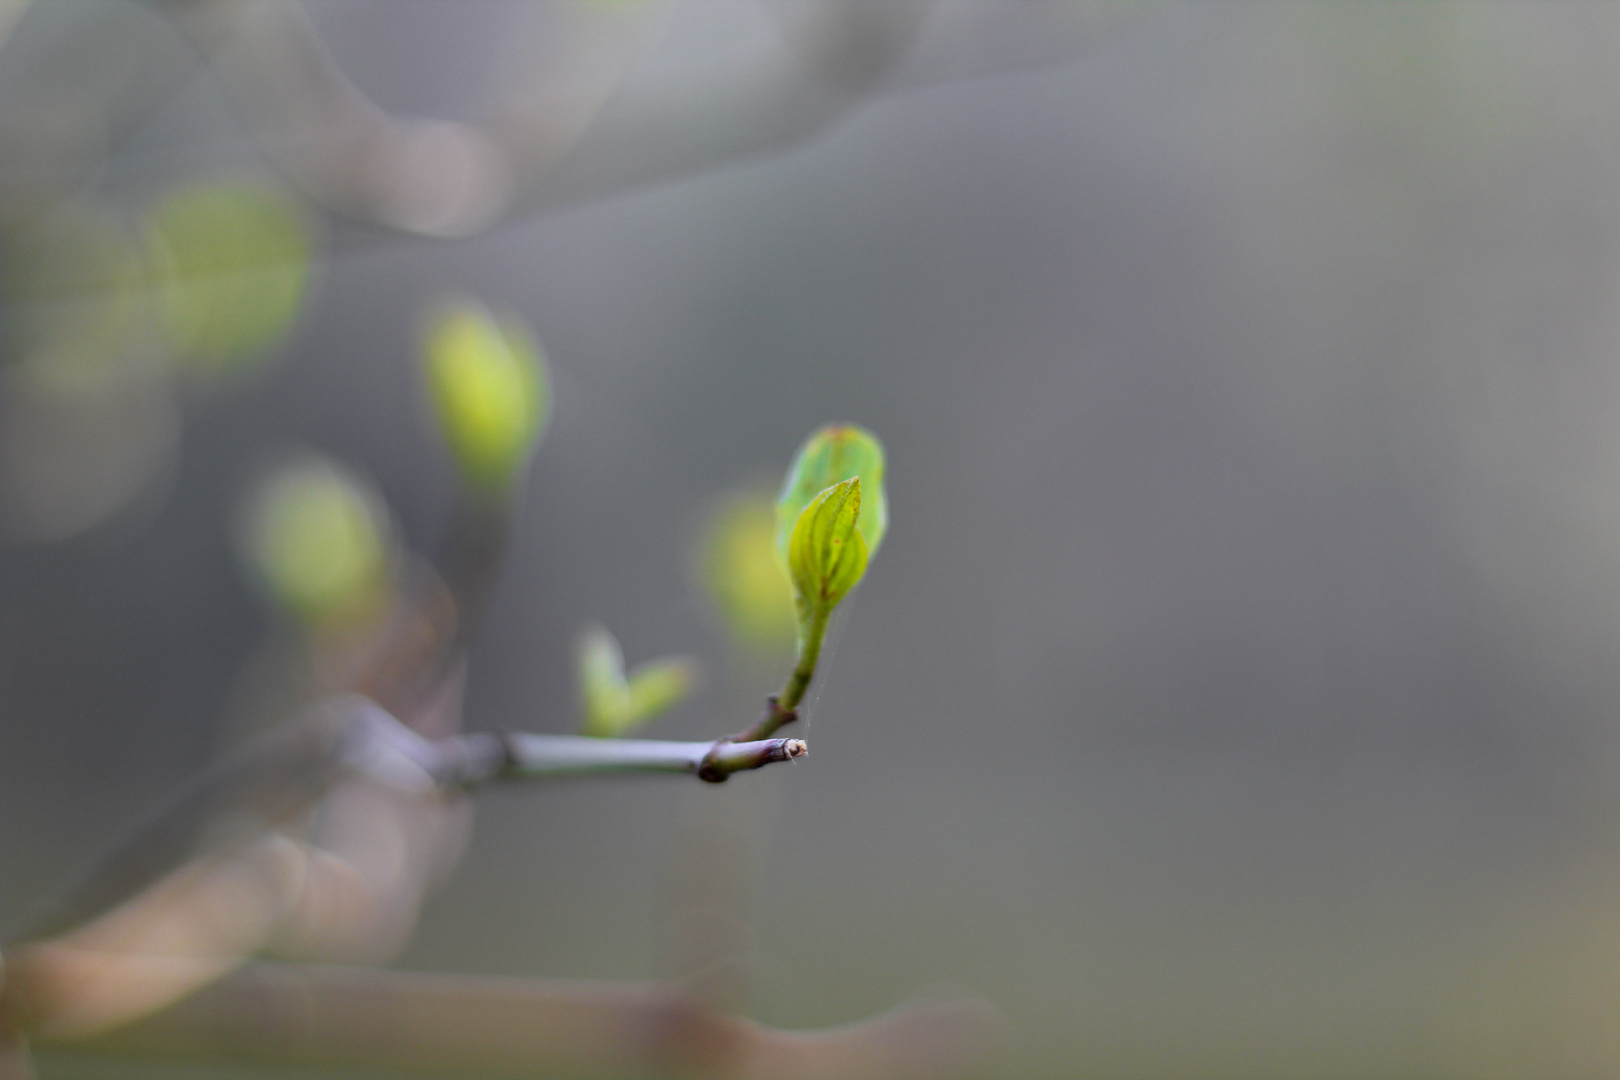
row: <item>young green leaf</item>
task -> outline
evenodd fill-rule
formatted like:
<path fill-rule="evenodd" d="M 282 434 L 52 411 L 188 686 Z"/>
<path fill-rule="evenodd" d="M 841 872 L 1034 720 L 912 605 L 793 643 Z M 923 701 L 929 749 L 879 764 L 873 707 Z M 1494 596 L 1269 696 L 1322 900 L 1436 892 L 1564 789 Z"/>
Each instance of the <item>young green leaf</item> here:
<path fill-rule="evenodd" d="M 514 321 L 500 321 L 478 304 L 462 302 L 448 308 L 429 326 L 424 352 L 429 392 L 439 426 L 465 479 L 475 489 L 491 496 L 506 492 L 521 472 L 544 426 L 548 398 L 544 357 L 525 329 Z"/>
<path fill-rule="evenodd" d="M 826 425 L 812 434 L 799 449 L 789 470 L 777 504 L 777 549 L 784 561 L 788 559 L 791 535 L 804 510 L 823 492 L 842 481 L 858 477 L 862 482 L 864 506 L 858 525 L 868 556 L 876 553 L 887 530 L 888 512 L 884 483 L 885 461 L 883 448 L 876 438 L 860 427 L 846 424 Z"/>
<path fill-rule="evenodd" d="M 649 662 L 626 677 L 622 651 L 614 636 L 602 626 L 593 626 L 587 629 L 580 642 L 578 661 L 584 719 L 581 733 L 595 737 L 619 737 L 644 724 L 684 699 L 696 686 L 698 674 L 696 661 L 682 657 L 671 657 Z"/>
<path fill-rule="evenodd" d="M 789 543 L 788 561 L 799 607 L 801 621 L 806 623 L 817 616 L 825 617 L 860 580 L 869 559 L 869 548 L 857 525 L 862 512 L 862 486 L 859 478 L 851 478 L 834 485 L 822 492 L 801 513 L 792 531 Z"/>

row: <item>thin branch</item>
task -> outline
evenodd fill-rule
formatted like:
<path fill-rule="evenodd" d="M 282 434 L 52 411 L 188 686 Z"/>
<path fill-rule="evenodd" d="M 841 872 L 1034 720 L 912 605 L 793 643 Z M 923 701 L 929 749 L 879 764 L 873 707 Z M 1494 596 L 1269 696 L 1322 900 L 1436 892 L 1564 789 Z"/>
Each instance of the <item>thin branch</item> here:
<path fill-rule="evenodd" d="M 504 737 L 510 759 L 501 777 L 538 778 L 604 772 L 662 772 L 695 774 L 712 782 L 723 780 L 731 774 L 805 756 L 808 752 L 805 742 L 795 739 L 772 739 L 739 743 L 721 741 L 719 752 L 711 757 L 715 743 L 590 738 L 565 736 L 544 736 L 515 733 Z"/>
<path fill-rule="evenodd" d="M 732 774 L 806 756 L 809 750 L 803 740 L 787 739 L 696 741 L 666 741 L 507 733 L 477 733 L 441 739 L 424 739 L 374 707 L 357 711 L 346 761 L 352 768 L 400 790 L 475 788 L 496 781 L 540 779 L 587 775 L 647 773 L 692 774 L 711 782 L 721 782 Z"/>

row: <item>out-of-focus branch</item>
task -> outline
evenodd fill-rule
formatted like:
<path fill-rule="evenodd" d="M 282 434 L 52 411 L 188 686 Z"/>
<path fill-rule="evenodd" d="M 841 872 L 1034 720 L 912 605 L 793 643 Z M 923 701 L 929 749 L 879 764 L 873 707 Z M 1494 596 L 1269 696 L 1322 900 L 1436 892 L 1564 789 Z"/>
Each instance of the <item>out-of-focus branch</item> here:
<path fill-rule="evenodd" d="M 0 224 L 22 222 L 86 178 L 120 132 L 188 81 L 193 67 L 175 38 L 184 37 L 214 70 L 254 138 L 275 166 L 324 206 L 354 219 L 411 234 L 439 236 L 475 234 L 508 218 L 609 196 L 791 147 L 828 129 L 872 95 L 1068 61 L 1097 40 L 1140 18 L 1145 3 L 1051 3 L 1047 0 L 820 0 L 769 6 L 784 18 L 780 45 L 724 67 L 638 83 L 622 78 L 669 7 L 667 0 L 614 4 L 568 4 L 524 11 L 484 102 L 469 122 L 394 118 L 369 100 L 332 61 L 299 0 L 146 0 L 150 7 L 171 17 L 181 35 L 154 34 L 118 5 L 95 5 L 41 57 L 24 57 L 23 89 L 0 114 L 0 139 L 12 164 L 0 186 Z M 0 0 L 0 33 L 24 6 L 23 0 Z"/>
<path fill-rule="evenodd" d="M 545 176 L 569 153 L 616 90 L 631 61 L 644 50 L 669 13 L 669 0 L 639 0 L 635 3 L 532 5 L 516 13 L 520 23 L 495 73 L 478 122 L 506 155 L 516 187 L 528 185 Z"/>
<path fill-rule="evenodd" d="M 583 1078 L 686 1073 L 724 1080 L 922 1080 L 969 1074 L 981 1058 L 993 1029 L 993 1013 L 977 1001 L 913 1003 L 859 1024 L 815 1032 L 780 1031 L 709 1011 L 657 985 L 562 982 L 393 972 L 354 968 L 256 963 L 240 969 L 162 1013 L 74 1048 L 128 1057 L 251 1061 L 285 1067 L 328 1068 L 357 1067 L 391 1072 L 481 1077 L 560 1075 Z"/>
<path fill-rule="evenodd" d="M 631 190 L 795 146 L 827 129 L 880 89 L 925 24 L 932 0 L 822 0 L 786 31 L 781 50 L 754 57 L 724 70 L 705 72 L 631 89 L 610 103 L 567 159 L 548 175 L 519 177 L 513 212 L 532 213 Z"/>
<path fill-rule="evenodd" d="M 50 5 L 57 27 L 40 42 L 28 37 L 29 21 L 20 0 L 0 0 L 0 20 L 7 37 L 0 55 L 0 205 L 0 231 L 32 224 L 43 212 L 92 181 L 119 134 L 144 117 L 192 79 L 202 64 L 166 21 L 140 8 L 122 4 Z"/>
<path fill-rule="evenodd" d="M 333 63 L 297 0 L 158 0 L 210 63 L 258 142 L 272 162 L 314 198 L 341 213 L 412 232 L 439 235 L 475 232 L 497 218 L 511 188 L 510 166 L 502 150 L 476 128 L 454 122 L 398 122 L 366 98 Z"/>
<path fill-rule="evenodd" d="M 0 0 L 0 46 L 8 39 L 17 20 L 29 6 L 31 0 Z"/>
<path fill-rule="evenodd" d="M 5 1012 L 37 1038 L 85 1037 L 152 1012 L 232 970 L 264 946 L 295 909 L 308 882 L 307 848 L 286 836 L 268 833 L 245 849 L 193 860 L 154 886 L 94 920 L 50 940 L 28 944 L 10 952 Z"/>
<path fill-rule="evenodd" d="M 297 0 L 153 0 L 173 17 L 208 59 L 268 156 L 311 195 L 337 211 L 365 221 L 426 235 L 463 235 L 480 231 L 511 214 L 532 212 L 624 191 L 792 145 L 826 128 L 875 90 L 901 57 L 926 18 L 931 0 L 828 0 L 818 3 L 785 39 L 783 50 L 725 70 L 628 91 L 596 116 L 640 39 L 643 5 L 583 5 L 570 16 L 568 60 L 550 72 L 508 82 L 480 123 L 397 121 L 371 102 L 334 65 Z"/>
<path fill-rule="evenodd" d="M 1006 75 L 1070 62 L 1111 41 L 1123 31 L 1140 23 L 1164 6 L 1151 0 L 1063 0 L 939 0 L 926 32 L 921 35 L 902 66 L 886 84 L 887 91 L 902 93 L 947 83 Z"/>
<path fill-rule="evenodd" d="M 302 814 L 322 797 L 345 767 L 344 735 L 353 723 L 353 699 L 344 698 L 319 705 L 205 770 L 117 840 L 50 908 L 23 929 L 24 939 L 53 937 L 94 918 L 168 874 L 194 854 L 198 830 L 212 820 L 235 819 L 244 838 L 255 836 L 265 827 L 274 828 Z"/>

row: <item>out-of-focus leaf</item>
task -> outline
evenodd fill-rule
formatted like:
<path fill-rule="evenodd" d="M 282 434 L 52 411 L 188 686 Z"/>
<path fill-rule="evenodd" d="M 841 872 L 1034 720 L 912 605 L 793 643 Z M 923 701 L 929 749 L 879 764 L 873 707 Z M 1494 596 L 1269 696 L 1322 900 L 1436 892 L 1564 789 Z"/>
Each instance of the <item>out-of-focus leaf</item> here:
<path fill-rule="evenodd" d="M 585 735 L 604 738 L 621 736 L 643 725 L 682 700 L 696 687 L 699 670 L 695 661 L 682 657 L 663 658 L 644 664 L 626 678 L 622 650 L 613 635 L 602 626 L 590 626 L 582 636 L 577 654 L 582 704 L 584 712 L 582 731 Z"/>
<path fill-rule="evenodd" d="M 544 426 L 548 396 L 544 356 L 523 326 L 512 320 L 497 320 L 488 310 L 474 303 L 463 302 L 448 307 L 431 323 L 426 340 L 425 358 L 430 396 L 440 428 L 466 481 L 475 489 L 493 496 L 507 492 L 526 464 Z"/>
<path fill-rule="evenodd" d="M 790 536 L 788 560 L 799 609 L 802 632 L 816 616 L 825 617 L 859 581 L 869 560 L 868 546 L 857 526 L 862 510 L 862 486 L 859 478 L 850 478 L 824 490 L 801 512 Z"/>
<path fill-rule="evenodd" d="M 720 506 L 711 519 L 704 540 L 702 570 L 705 584 L 736 643 L 762 651 L 788 647 L 794 638 L 795 622 L 792 585 L 775 549 L 776 520 L 772 496 L 761 492 L 735 495 Z"/>
<path fill-rule="evenodd" d="M 630 673 L 628 680 L 627 721 L 633 725 L 642 724 L 673 707 L 688 696 L 698 683 L 698 668 L 695 661 L 684 657 L 671 657 L 648 662 Z"/>
<path fill-rule="evenodd" d="M 374 610 L 385 594 L 391 560 L 387 518 L 379 498 L 362 481 L 335 464 L 320 458 L 311 458 L 274 472 L 255 492 L 244 515 L 243 546 L 246 557 L 278 602 L 314 627 L 343 625 Z"/>
<path fill-rule="evenodd" d="M 593 624 L 581 637 L 577 658 L 582 708 L 584 712 L 583 734 L 605 737 L 614 733 L 615 723 L 622 711 L 627 689 L 622 651 L 615 637 L 603 627 Z"/>
<path fill-rule="evenodd" d="M 174 355 L 202 370 L 221 370 L 261 353 L 289 330 L 302 306 L 316 247 L 313 228 L 299 205 L 276 188 L 259 182 L 197 184 L 175 191 L 151 213 L 148 224 L 150 258 L 160 289 L 164 322 Z"/>
<path fill-rule="evenodd" d="M 823 492 L 842 481 L 857 477 L 861 480 L 864 509 L 858 526 L 869 556 L 876 553 L 887 530 L 888 510 L 884 484 L 885 459 L 883 448 L 876 438 L 860 427 L 846 424 L 827 425 L 813 433 L 799 449 L 790 467 L 777 504 L 777 548 L 783 559 L 787 560 L 790 537 L 804 509 Z"/>

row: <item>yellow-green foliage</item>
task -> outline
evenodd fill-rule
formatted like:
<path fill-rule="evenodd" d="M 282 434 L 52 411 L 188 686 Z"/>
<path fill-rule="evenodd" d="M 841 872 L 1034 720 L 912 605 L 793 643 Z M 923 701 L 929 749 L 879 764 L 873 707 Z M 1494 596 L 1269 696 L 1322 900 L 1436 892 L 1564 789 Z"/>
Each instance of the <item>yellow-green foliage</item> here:
<path fill-rule="evenodd" d="M 597 737 L 615 737 L 627 734 L 683 700 L 696 686 L 698 675 L 696 662 L 686 657 L 667 657 L 645 664 L 626 676 L 621 648 L 611 633 L 601 626 L 591 626 L 582 637 L 577 658 L 583 714 L 582 734 Z"/>
<path fill-rule="evenodd" d="M 391 560 L 386 516 L 379 501 L 362 482 L 330 462 L 314 457 L 274 472 L 254 495 L 245 517 L 244 546 L 248 558 L 277 602 L 311 626 L 328 627 L 347 623 L 375 609 L 385 593 Z"/>
<path fill-rule="evenodd" d="M 798 615 L 801 652 L 811 645 L 811 640 L 843 597 L 860 581 L 869 559 L 879 547 L 887 528 L 887 504 L 883 486 L 884 456 L 881 444 L 870 433 L 852 425 L 829 425 L 813 433 L 801 447 L 791 465 L 777 505 L 777 547 L 790 573 Z"/>
<path fill-rule="evenodd" d="M 544 357 L 525 327 L 513 320 L 497 320 L 488 310 L 474 303 L 462 302 L 446 307 L 429 328 L 424 349 L 429 394 L 440 428 L 468 485 L 486 494 L 502 494 L 509 489 L 526 464 L 544 426 L 548 396 Z"/>
<path fill-rule="evenodd" d="M 705 537 L 703 580 L 735 642 L 746 647 L 763 651 L 790 646 L 794 635 L 795 621 L 792 586 L 775 550 L 776 516 L 772 497 L 761 494 L 738 494 L 724 503 L 714 514 Z"/>
<path fill-rule="evenodd" d="M 790 535 L 802 512 L 818 495 L 839 482 L 856 477 L 862 481 L 864 510 L 858 526 L 870 555 L 876 553 L 887 530 L 888 510 L 884 483 L 885 461 L 883 448 L 875 437 L 857 425 L 835 424 L 818 429 L 802 444 L 790 466 L 777 506 L 777 548 L 782 557 L 786 560 Z"/>
<path fill-rule="evenodd" d="M 267 348 L 291 326 L 301 306 L 309 276 L 314 248 L 314 233 L 299 206 L 276 189 L 261 183 L 191 185 L 168 196 L 148 219 L 149 257 L 159 290 L 163 320 L 173 353 L 180 359 L 201 368 L 221 369 Z"/>

